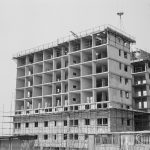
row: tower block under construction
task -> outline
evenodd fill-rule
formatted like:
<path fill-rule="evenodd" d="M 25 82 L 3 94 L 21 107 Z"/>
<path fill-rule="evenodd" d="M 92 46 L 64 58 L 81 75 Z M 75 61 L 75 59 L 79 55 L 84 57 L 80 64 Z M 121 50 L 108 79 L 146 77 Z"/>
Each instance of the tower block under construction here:
<path fill-rule="evenodd" d="M 49 148 L 56 150 L 65 150 L 69 148 L 74 150 L 87 149 L 89 145 L 87 141 L 90 139 L 90 135 L 95 134 L 106 133 L 120 131 L 134 131 L 134 117 L 132 109 L 132 80 L 130 60 L 130 45 L 136 42 L 134 38 L 127 34 L 122 32 L 114 27 L 107 25 L 109 26 L 102 26 L 66 37 L 50 44 L 45 45 L 26 51 L 19 53 L 13 58 L 17 60 L 16 96 L 15 105 L 14 128 L 14 134 L 27 134 L 36 135 L 36 148 L 45 150 Z"/>

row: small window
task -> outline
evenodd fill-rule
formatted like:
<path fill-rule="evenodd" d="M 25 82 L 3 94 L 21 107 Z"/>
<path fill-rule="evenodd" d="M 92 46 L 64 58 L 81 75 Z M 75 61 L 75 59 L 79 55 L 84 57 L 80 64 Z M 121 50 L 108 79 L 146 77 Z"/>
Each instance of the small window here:
<path fill-rule="evenodd" d="M 143 108 L 147 108 L 147 101 L 144 101 L 143 104 Z"/>
<path fill-rule="evenodd" d="M 120 75 L 120 84 L 122 81 L 122 77 Z"/>
<path fill-rule="evenodd" d="M 73 120 L 70 120 L 70 126 L 73 126 Z"/>
<path fill-rule="evenodd" d="M 38 135 L 35 135 L 34 138 L 36 141 L 38 139 Z"/>
<path fill-rule="evenodd" d="M 107 125 L 108 123 L 108 118 L 103 118 L 103 125 Z"/>
<path fill-rule="evenodd" d="M 88 134 L 85 134 L 84 139 L 87 140 L 88 138 Z"/>
<path fill-rule="evenodd" d="M 97 125 L 102 125 L 102 118 L 98 118 L 97 121 Z"/>
<path fill-rule="evenodd" d="M 125 92 L 126 98 L 129 98 L 129 92 Z"/>
<path fill-rule="evenodd" d="M 70 134 L 69 136 L 70 140 L 73 140 L 73 134 Z"/>
<path fill-rule="evenodd" d="M 73 85 L 73 88 L 76 88 L 76 85 Z"/>
<path fill-rule="evenodd" d="M 124 65 L 124 71 L 127 72 L 128 70 L 128 66 L 126 65 Z"/>
<path fill-rule="evenodd" d="M 121 63 L 119 63 L 119 67 L 121 71 Z"/>
<path fill-rule="evenodd" d="M 14 124 L 15 128 L 16 129 L 22 128 L 21 127 L 21 123 L 16 123 Z"/>
<path fill-rule="evenodd" d="M 125 79 L 125 85 L 129 84 L 128 83 L 128 79 L 126 77 Z"/>
<path fill-rule="evenodd" d="M 76 76 L 76 74 L 77 73 L 73 72 L 73 75 Z"/>
<path fill-rule="evenodd" d="M 18 129 L 21 128 L 21 123 L 18 123 Z"/>
<path fill-rule="evenodd" d="M 90 125 L 90 119 L 85 119 L 85 125 Z"/>
<path fill-rule="evenodd" d="M 55 120 L 54 122 L 54 126 L 57 126 L 57 122 Z"/>
<path fill-rule="evenodd" d="M 127 58 L 127 52 L 124 52 L 124 58 L 128 59 Z"/>
<path fill-rule="evenodd" d="M 74 120 L 74 125 L 77 126 L 78 126 L 78 120 Z"/>
<path fill-rule="evenodd" d="M 121 56 L 121 50 L 119 48 L 119 56 Z"/>
<path fill-rule="evenodd" d="M 127 120 L 127 126 L 130 126 L 130 121 L 132 120 L 128 119 Z"/>
<path fill-rule="evenodd" d="M 14 124 L 15 129 L 17 129 L 17 123 Z"/>
<path fill-rule="evenodd" d="M 142 107 L 142 103 L 140 102 L 138 102 L 138 108 L 141 109 Z"/>
<path fill-rule="evenodd" d="M 35 122 L 35 127 L 38 127 L 38 122 Z"/>
<path fill-rule="evenodd" d="M 64 126 L 67 126 L 67 120 L 64 120 Z"/>
<path fill-rule="evenodd" d="M 55 133 L 54 138 L 55 141 L 57 138 Z"/>
<path fill-rule="evenodd" d="M 76 101 L 76 98 L 73 98 L 73 101 Z"/>
<path fill-rule="evenodd" d="M 48 121 L 44 121 L 44 127 L 48 127 Z"/>
<path fill-rule="evenodd" d="M 67 140 L 67 134 L 64 134 L 64 140 Z"/>
<path fill-rule="evenodd" d="M 44 140 L 47 140 L 48 139 L 48 135 L 46 133 L 44 136 Z"/>
<path fill-rule="evenodd" d="M 78 140 L 78 134 L 75 134 L 74 137 L 75 140 Z"/>
<path fill-rule="evenodd" d="M 125 107 L 128 109 L 130 109 L 130 106 L 128 105 Z"/>
<path fill-rule="evenodd" d="M 29 127 L 29 123 L 27 123 L 29 122 L 25 123 L 25 127 L 28 128 Z"/>
<path fill-rule="evenodd" d="M 76 60 L 73 60 L 73 63 L 76 64 L 77 63 Z"/>
<path fill-rule="evenodd" d="M 124 91 L 120 90 L 120 97 L 123 97 L 123 92 Z"/>

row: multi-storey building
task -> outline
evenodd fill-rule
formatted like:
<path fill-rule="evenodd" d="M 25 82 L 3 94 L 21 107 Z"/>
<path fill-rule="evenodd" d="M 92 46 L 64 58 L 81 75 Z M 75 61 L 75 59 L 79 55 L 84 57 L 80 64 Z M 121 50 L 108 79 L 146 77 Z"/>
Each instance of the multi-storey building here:
<path fill-rule="evenodd" d="M 149 122 L 150 120 L 150 114 L 149 116 L 150 108 L 150 53 L 140 49 L 137 49 L 131 53 L 131 61 L 132 71 L 132 75 L 133 81 L 132 79 L 133 91 L 133 108 L 136 110 L 142 111 L 142 113 L 136 113 L 135 118 L 135 130 L 149 130 L 150 128 Z"/>
<path fill-rule="evenodd" d="M 35 145 L 36 149 L 65 149 L 69 148 L 76 149 L 87 148 L 88 146 L 87 141 L 92 134 L 104 133 L 116 131 L 130 131 L 134 130 L 133 114 L 132 109 L 132 81 L 130 61 L 130 45 L 135 42 L 134 38 L 127 34 L 111 26 L 104 26 L 89 30 L 65 39 L 59 40 L 55 43 L 50 44 L 35 48 L 35 49 L 22 52 L 13 57 L 17 60 L 16 98 L 15 103 L 14 130 L 14 134 L 31 134 L 36 135 L 37 139 Z"/>

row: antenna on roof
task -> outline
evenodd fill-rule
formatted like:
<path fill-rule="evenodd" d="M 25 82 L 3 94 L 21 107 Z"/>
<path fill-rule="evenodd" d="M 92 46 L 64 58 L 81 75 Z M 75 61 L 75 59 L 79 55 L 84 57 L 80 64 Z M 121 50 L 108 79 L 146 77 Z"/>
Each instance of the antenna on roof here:
<path fill-rule="evenodd" d="M 118 11 L 120 12 L 117 12 L 118 17 L 119 15 L 120 23 L 120 29 L 122 29 L 122 17 L 124 14 L 124 12 L 122 11 Z"/>
<path fill-rule="evenodd" d="M 77 34 L 76 34 L 72 31 L 69 32 L 77 39 L 79 38 Z"/>

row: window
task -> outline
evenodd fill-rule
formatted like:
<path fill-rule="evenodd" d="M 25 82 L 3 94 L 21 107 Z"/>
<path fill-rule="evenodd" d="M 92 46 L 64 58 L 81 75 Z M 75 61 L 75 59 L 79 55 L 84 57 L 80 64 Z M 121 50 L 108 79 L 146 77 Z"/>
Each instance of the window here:
<path fill-rule="evenodd" d="M 128 84 L 128 80 L 129 79 L 125 78 L 125 85 Z"/>
<path fill-rule="evenodd" d="M 35 135 L 34 139 L 37 140 L 38 139 L 38 135 Z"/>
<path fill-rule="evenodd" d="M 67 126 L 67 120 L 64 120 L 64 126 Z"/>
<path fill-rule="evenodd" d="M 147 108 L 147 101 L 144 101 L 143 103 L 143 107 L 146 108 Z"/>
<path fill-rule="evenodd" d="M 67 134 L 64 134 L 64 140 L 67 140 Z"/>
<path fill-rule="evenodd" d="M 127 119 L 127 126 L 130 126 L 130 119 Z"/>
<path fill-rule="evenodd" d="M 73 126 L 73 120 L 70 120 L 70 126 Z"/>
<path fill-rule="evenodd" d="M 76 98 L 73 98 L 73 101 L 76 101 Z"/>
<path fill-rule="evenodd" d="M 129 92 L 125 92 L 126 98 L 129 98 Z"/>
<path fill-rule="evenodd" d="M 85 134 L 84 139 L 87 140 L 88 138 L 88 134 Z"/>
<path fill-rule="evenodd" d="M 28 128 L 29 127 L 29 123 L 27 123 L 29 122 L 25 123 L 25 127 Z"/>
<path fill-rule="evenodd" d="M 20 129 L 21 127 L 21 123 L 16 123 L 14 124 L 15 128 L 16 129 Z"/>
<path fill-rule="evenodd" d="M 46 133 L 44 136 L 44 140 L 47 140 L 48 139 L 48 135 Z"/>
<path fill-rule="evenodd" d="M 73 75 L 76 76 L 76 74 L 77 73 L 73 72 Z"/>
<path fill-rule="evenodd" d="M 124 52 L 124 58 L 128 59 L 127 58 L 127 52 Z"/>
<path fill-rule="evenodd" d="M 121 56 L 121 50 L 119 48 L 119 56 Z"/>
<path fill-rule="evenodd" d="M 119 63 L 119 67 L 121 71 L 121 63 Z"/>
<path fill-rule="evenodd" d="M 102 125 L 102 118 L 98 118 L 97 121 L 97 125 Z"/>
<path fill-rule="evenodd" d="M 48 121 L 44 121 L 44 127 L 48 127 Z"/>
<path fill-rule="evenodd" d="M 128 105 L 125 107 L 128 109 L 130 109 L 130 106 Z"/>
<path fill-rule="evenodd" d="M 142 102 L 138 102 L 138 108 L 141 109 L 142 107 Z"/>
<path fill-rule="evenodd" d="M 90 119 L 85 119 L 85 125 L 90 125 Z"/>
<path fill-rule="evenodd" d="M 77 63 L 76 60 L 73 60 L 73 63 L 76 64 Z"/>
<path fill-rule="evenodd" d="M 103 118 L 103 125 L 107 125 L 108 123 L 108 118 Z"/>
<path fill-rule="evenodd" d="M 73 88 L 76 88 L 76 85 L 73 85 Z"/>
<path fill-rule="evenodd" d="M 78 120 L 74 120 L 74 125 L 77 126 L 78 126 Z"/>
<path fill-rule="evenodd" d="M 57 124 L 56 120 L 55 122 L 54 120 L 54 126 L 58 125 Z"/>
<path fill-rule="evenodd" d="M 55 141 L 57 139 L 56 134 L 53 136 L 54 138 Z"/>
<path fill-rule="evenodd" d="M 15 129 L 17 129 L 17 123 L 14 124 Z"/>
<path fill-rule="evenodd" d="M 35 122 L 35 127 L 38 127 L 38 122 Z"/>
<path fill-rule="evenodd" d="M 70 134 L 69 136 L 70 140 L 73 140 L 73 134 Z"/>
<path fill-rule="evenodd" d="M 78 134 L 75 134 L 74 136 L 74 140 L 78 140 Z"/>
<path fill-rule="evenodd" d="M 123 97 L 123 92 L 124 91 L 120 90 L 120 97 Z"/>
<path fill-rule="evenodd" d="M 127 72 L 128 70 L 128 66 L 126 65 L 124 65 L 124 71 Z"/>
<path fill-rule="evenodd" d="M 120 84 L 122 81 L 122 77 L 120 75 Z"/>

